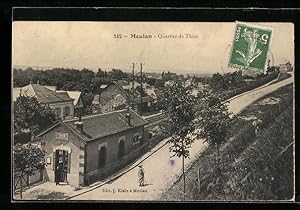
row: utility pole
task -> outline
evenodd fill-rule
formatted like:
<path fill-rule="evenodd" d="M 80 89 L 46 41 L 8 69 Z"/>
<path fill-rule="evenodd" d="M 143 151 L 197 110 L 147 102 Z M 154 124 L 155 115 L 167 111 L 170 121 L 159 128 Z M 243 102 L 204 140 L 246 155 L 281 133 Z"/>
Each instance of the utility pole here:
<path fill-rule="evenodd" d="M 141 82 L 140 80 L 141 84 L 140 97 L 141 106 L 140 104 L 140 115 L 142 115 L 142 111 L 143 107 L 142 103 L 142 99 L 143 85 L 143 78 L 142 67 L 142 63 L 140 63 L 140 70 Z"/>

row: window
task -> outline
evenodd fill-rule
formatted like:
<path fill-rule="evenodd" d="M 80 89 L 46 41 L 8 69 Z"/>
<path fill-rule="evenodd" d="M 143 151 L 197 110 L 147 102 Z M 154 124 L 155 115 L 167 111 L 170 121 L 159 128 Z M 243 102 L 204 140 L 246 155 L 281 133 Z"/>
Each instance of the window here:
<path fill-rule="evenodd" d="M 70 108 L 71 107 L 68 106 L 64 107 L 64 116 L 70 116 Z"/>
<path fill-rule="evenodd" d="M 140 143 L 140 138 L 138 134 L 135 134 L 133 138 L 133 145 L 135 145 Z"/>
<path fill-rule="evenodd" d="M 98 151 L 98 169 L 103 168 L 106 164 L 107 149 L 106 146 L 101 146 Z"/>
<path fill-rule="evenodd" d="M 57 107 L 59 108 L 55 108 L 55 114 L 58 116 L 56 117 L 61 117 L 61 108 Z"/>

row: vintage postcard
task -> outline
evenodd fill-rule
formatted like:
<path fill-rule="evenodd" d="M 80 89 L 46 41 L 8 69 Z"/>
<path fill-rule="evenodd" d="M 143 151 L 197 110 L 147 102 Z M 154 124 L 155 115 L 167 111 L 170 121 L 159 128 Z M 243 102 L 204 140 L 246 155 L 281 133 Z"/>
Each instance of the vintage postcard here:
<path fill-rule="evenodd" d="M 294 24 L 285 22 L 160 22 L 42 21 L 14 21 L 12 29 L 12 109 L 13 128 L 12 151 L 12 182 L 13 202 L 42 200 L 87 201 L 182 201 L 243 201 L 247 202 L 266 201 L 295 201 L 294 142 Z"/>

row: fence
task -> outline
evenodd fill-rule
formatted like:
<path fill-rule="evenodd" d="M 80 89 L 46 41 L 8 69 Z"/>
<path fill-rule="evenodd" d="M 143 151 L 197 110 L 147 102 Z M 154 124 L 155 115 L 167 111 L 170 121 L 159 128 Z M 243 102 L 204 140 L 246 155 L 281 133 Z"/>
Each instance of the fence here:
<path fill-rule="evenodd" d="M 36 173 L 30 176 L 28 175 L 23 175 L 19 172 L 15 172 L 14 175 L 14 190 L 17 190 L 21 188 L 21 184 L 22 184 L 22 188 L 37 183 L 41 181 L 43 181 L 43 170 L 39 170 L 35 172 Z"/>

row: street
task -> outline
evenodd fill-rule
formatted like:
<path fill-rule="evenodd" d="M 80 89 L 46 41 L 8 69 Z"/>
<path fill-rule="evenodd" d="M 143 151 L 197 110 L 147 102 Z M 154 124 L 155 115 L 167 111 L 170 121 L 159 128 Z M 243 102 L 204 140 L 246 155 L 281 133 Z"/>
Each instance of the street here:
<path fill-rule="evenodd" d="M 72 200 L 157 200 L 162 192 L 178 179 L 182 171 L 182 159 L 177 157 L 170 157 L 173 155 L 169 151 L 168 143 L 160 149 L 142 162 L 143 167 L 145 171 L 145 186 L 139 188 L 137 180 L 138 167 L 134 168 L 110 183 L 105 184 L 98 188 L 79 195 L 72 198 Z M 271 85 L 263 86 L 234 97 L 228 100 L 229 102 L 229 110 L 234 113 L 238 113 L 246 107 L 258 99 L 288 84 L 292 83 L 294 79 L 292 74 L 292 77 Z M 204 149 L 206 144 L 201 139 L 195 141 L 190 150 L 190 159 L 185 159 L 185 168 L 187 169 L 188 165 L 192 163 Z M 165 139 L 164 143 L 169 139 Z M 141 159 L 136 161 L 138 162 L 142 160 Z"/>

